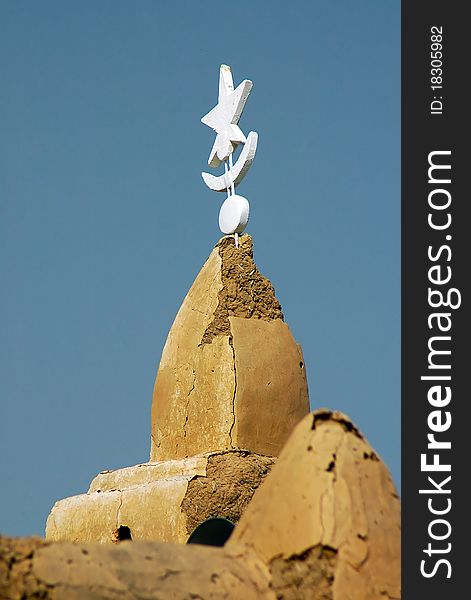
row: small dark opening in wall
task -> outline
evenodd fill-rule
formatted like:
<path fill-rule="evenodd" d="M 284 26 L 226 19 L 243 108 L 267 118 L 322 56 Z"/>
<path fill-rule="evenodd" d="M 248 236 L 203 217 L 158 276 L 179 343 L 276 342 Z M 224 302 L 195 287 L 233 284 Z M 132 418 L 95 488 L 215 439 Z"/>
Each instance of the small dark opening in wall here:
<path fill-rule="evenodd" d="M 127 526 L 122 525 L 114 532 L 113 537 L 113 542 L 118 543 L 122 541 L 128 540 L 132 541 L 131 531 L 129 527 Z"/>
<path fill-rule="evenodd" d="M 214 518 L 210 518 L 197 526 L 188 539 L 187 544 L 199 544 L 222 547 L 229 538 L 234 528 L 234 523 L 228 519 L 221 517 L 216 517 Z"/>

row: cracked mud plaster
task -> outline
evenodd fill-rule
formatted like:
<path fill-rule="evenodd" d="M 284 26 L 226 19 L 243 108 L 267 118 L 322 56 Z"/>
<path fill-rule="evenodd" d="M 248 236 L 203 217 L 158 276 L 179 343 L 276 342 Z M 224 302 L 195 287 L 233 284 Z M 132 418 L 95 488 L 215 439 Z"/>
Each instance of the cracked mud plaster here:
<path fill-rule="evenodd" d="M 206 476 L 197 476 L 190 481 L 181 505 L 181 509 L 186 518 L 186 527 L 189 536 L 197 526 L 205 520 L 212 517 L 225 517 L 233 522 L 237 523 L 250 501 L 254 493 L 266 476 L 274 462 L 273 458 L 258 455 L 247 452 L 232 452 L 211 455 L 208 459 Z"/>
<path fill-rule="evenodd" d="M 201 344 L 211 343 L 214 337 L 220 335 L 231 335 L 229 317 L 254 318 L 270 321 L 283 318 L 281 306 L 275 295 L 275 291 L 271 282 L 260 273 L 253 259 L 253 245 L 252 238 L 245 233 L 239 240 L 239 247 L 235 248 L 233 236 L 222 238 L 218 244 L 221 261 L 221 280 L 222 286 L 218 294 L 218 303 L 213 319 L 206 329 L 202 338 Z"/>
<path fill-rule="evenodd" d="M 109 543 L 112 539 L 112 533 L 123 523 L 119 523 L 119 517 L 123 499 L 122 491 L 115 489 L 105 493 L 83 494 L 63 499 L 55 503 L 47 519 L 46 526 L 46 538 L 53 541 L 66 540 L 73 542 L 81 542 L 90 541 L 102 543 Z"/>
<path fill-rule="evenodd" d="M 134 541 L 149 540 L 179 543 L 185 544 L 189 535 L 199 523 L 211 516 L 224 516 L 236 522 L 273 463 L 274 459 L 241 451 L 228 451 L 214 454 L 207 454 L 182 460 L 138 465 L 98 475 L 92 483 L 88 493 L 65 499 L 56 503 L 48 519 L 46 529 L 46 539 L 52 541 L 97 542 L 107 544 L 125 539 L 127 533 Z"/>
<path fill-rule="evenodd" d="M 235 351 L 232 337 L 229 337 L 229 344 L 231 348 L 232 352 L 233 361 L 234 381 L 234 389 L 232 399 L 232 422 L 230 426 L 229 433 L 230 444 L 231 448 L 238 447 L 233 438 L 233 433 L 234 427 L 236 423 L 236 407 L 235 407 L 237 391 L 237 372 Z"/>
<path fill-rule="evenodd" d="M 243 449 L 272 456 L 277 455 L 295 424 L 310 410 L 302 354 L 283 320 L 281 308 L 270 282 L 260 274 L 253 260 L 251 236 L 245 235 L 240 238 L 239 248 L 235 248 L 233 238 L 222 238 L 200 271 L 183 302 L 168 335 L 155 382 L 151 418 L 151 461 L 178 459 L 207 452 L 235 449 Z"/>
<path fill-rule="evenodd" d="M 337 553 L 332 575 L 331 588 L 333 600 L 356 600 L 394 598 L 400 598 L 400 502 L 392 480 L 383 462 L 377 456 L 367 441 L 346 416 L 337 412 L 321 410 L 308 416 L 297 426 L 263 486 L 257 491 L 229 541 L 228 546 L 250 545 L 269 565 L 276 561 L 289 561 L 319 547 L 328 547 Z M 304 569 L 298 559 L 298 566 L 291 569 Z M 300 593 L 299 598 L 312 598 Z"/>
<path fill-rule="evenodd" d="M 229 554 L 224 549 L 201 546 L 184 546 L 151 542 L 124 542 L 118 545 L 104 546 L 97 544 L 46 543 L 29 538 L 13 539 L 0 537 L 0 599 L 21 600 L 28 598 L 40 600 L 115 600 L 119 598 L 130 600 L 202 599 L 211 598 L 223 600 L 242 598 L 249 600 L 274 600 L 266 578 L 260 574 L 260 570 Z"/>

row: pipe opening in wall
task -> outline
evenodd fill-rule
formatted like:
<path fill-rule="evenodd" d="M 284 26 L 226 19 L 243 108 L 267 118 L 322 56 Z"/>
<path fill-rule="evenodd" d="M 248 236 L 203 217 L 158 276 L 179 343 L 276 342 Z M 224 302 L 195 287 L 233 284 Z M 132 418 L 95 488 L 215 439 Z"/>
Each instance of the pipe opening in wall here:
<path fill-rule="evenodd" d="M 235 526 L 233 522 L 228 519 L 221 517 L 214 517 L 206 520 L 196 527 L 188 539 L 187 544 L 198 544 L 223 547 L 229 538 Z"/>

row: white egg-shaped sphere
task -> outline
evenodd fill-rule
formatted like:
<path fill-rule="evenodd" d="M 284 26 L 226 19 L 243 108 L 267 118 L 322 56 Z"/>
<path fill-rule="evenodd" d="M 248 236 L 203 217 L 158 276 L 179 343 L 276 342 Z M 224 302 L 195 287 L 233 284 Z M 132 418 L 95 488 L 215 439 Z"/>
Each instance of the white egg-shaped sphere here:
<path fill-rule="evenodd" d="M 247 199 L 239 195 L 235 194 L 228 197 L 224 202 L 221 207 L 219 215 L 219 227 L 224 234 L 242 233 L 248 223 L 249 217 L 249 203 Z"/>

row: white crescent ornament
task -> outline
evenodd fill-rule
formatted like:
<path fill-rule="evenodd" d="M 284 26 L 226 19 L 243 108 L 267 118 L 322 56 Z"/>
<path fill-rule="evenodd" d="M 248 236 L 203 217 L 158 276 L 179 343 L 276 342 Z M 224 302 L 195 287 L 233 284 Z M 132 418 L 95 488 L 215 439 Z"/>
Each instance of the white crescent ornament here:
<path fill-rule="evenodd" d="M 237 160 L 230 171 L 219 176 L 216 176 L 202 171 L 202 177 L 207 186 L 214 191 L 223 192 L 230 188 L 232 181 L 236 186 L 241 182 L 249 170 L 253 162 L 257 146 L 258 136 L 256 132 L 251 131 L 248 135 L 246 142 Z"/>
<path fill-rule="evenodd" d="M 222 232 L 227 235 L 238 233 L 239 234 L 243 232 L 249 220 L 249 203 L 247 199 L 239 195 L 235 194 L 228 197 L 224 202 L 221 207 L 219 215 L 219 226 Z"/>

